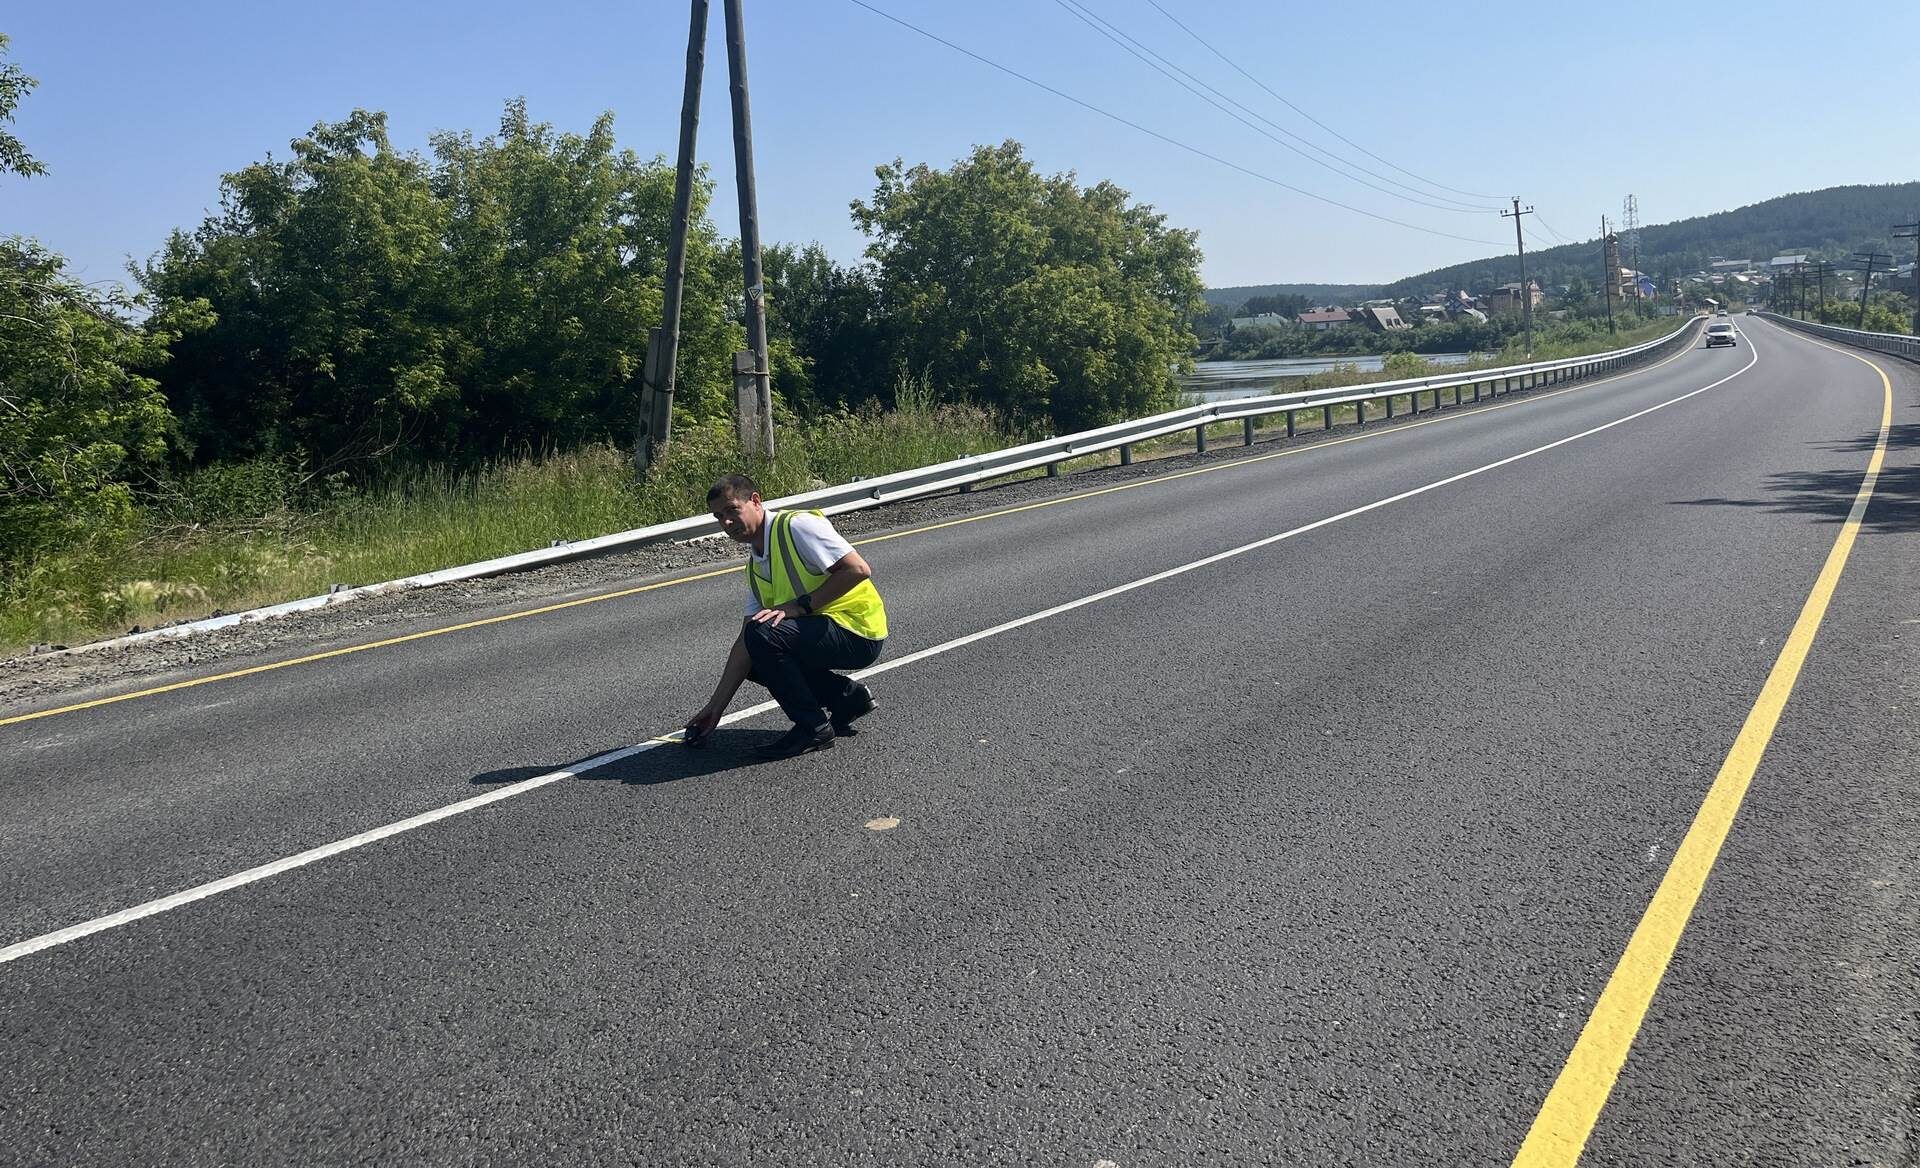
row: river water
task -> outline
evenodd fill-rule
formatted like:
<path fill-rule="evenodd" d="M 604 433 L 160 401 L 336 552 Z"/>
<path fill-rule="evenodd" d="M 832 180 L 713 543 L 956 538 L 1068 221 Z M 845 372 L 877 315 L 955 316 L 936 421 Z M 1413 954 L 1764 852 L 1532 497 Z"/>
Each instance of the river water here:
<path fill-rule="evenodd" d="M 1276 384 L 1285 380 L 1327 371 L 1338 365 L 1352 365 L 1367 373 L 1382 370 L 1385 359 L 1384 355 L 1357 355 L 1283 359 L 1213 361 L 1197 362 L 1194 374 L 1182 380 L 1182 391 L 1204 402 L 1259 395 L 1280 391 Z M 1421 354 L 1434 366 L 1464 364 L 1472 354 L 1465 353 Z"/>

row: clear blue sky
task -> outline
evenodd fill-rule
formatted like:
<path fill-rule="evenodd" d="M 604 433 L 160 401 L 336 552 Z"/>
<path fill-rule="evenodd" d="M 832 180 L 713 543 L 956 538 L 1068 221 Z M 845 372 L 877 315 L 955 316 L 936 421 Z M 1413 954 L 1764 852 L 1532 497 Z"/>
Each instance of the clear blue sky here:
<path fill-rule="evenodd" d="M 1882 4 L 1863 11 L 1793 2 L 1486 7 L 1290 3 L 1232 6 L 1161 0 L 1160 4 L 1280 94 L 1377 156 L 1451 188 L 1526 199 L 1558 233 L 1584 240 L 1634 192 L 1645 224 L 1721 210 L 1796 190 L 1918 178 L 1906 126 L 1916 90 L 1908 54 L 1920 35 L 1920 5 Z M 488 0 L 290 4 L 205 0 L 174 5 L 103 1 L 15 6 L 0 25 L 13 39 L 11 59 L 42 83 L 20 108 L 14 130 L 51 171 L 44 179 L 0 179 L 0 232 L 32 235 L 68 255 L 84 278 L 111 278 L 217 205 L 219 177 L 358 107 L 387 110 L 396 144 L 419 149 L 436 129 L 491 130 L 506 98 L 524 94 L 534 117 L 574 131 L 612 109 L 621 143 L 647 156 L 674 152 L 689 6 L 682 0 Z M 1190 96 L 1050 0 L 869 0 L 878 7 L 1135 122 L 1292 185 L 1392 218 L 1493 243 L 1488 247 L 1392 226 L 1291 193 L 1105 119 L 915 35 L 845 0 L 746 0 L 763 238 L 821 242 L 841 261 L 857 259 L 864 242 L 847 218 L 848 201 L 871 195 L 873 166 L 895 157 L 944 167 L 979 143 L 1018 138 L 1041 169 L 1114 181 L 1200 235 L 1208 284 L 1380 281 L 1512 247 L 1512 226 L 1491 213 L 1463 214 L 1407 204 L 1310 164 Z M 1088 9 L 1266 118 L 1390 178 L 1420 185 L 1323 133 L 1252 85 L 1143 0 L 1083 0 Z M 700 153 L 719 185 L 716 218 L 735 230 L 721 0 L 713 0 Z M 1794 105 L 1781 110 L 1782 75 L 1793 78 Z"/>

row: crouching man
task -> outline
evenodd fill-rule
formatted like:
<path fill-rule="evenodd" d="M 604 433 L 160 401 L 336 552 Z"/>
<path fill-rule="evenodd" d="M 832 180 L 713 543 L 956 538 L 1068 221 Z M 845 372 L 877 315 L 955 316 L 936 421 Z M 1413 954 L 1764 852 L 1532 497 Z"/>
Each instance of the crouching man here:
<path fill-rule="evenodd" d="M 834 671 L 862 669 L 879 659 L 888 630 L 884 603 L 872 582 L 870 566 L 818 511 L 769 511 L 750 477 L 733 473 L 715 484 L 708 493 L 708 508 L 731 539 L 749 546 L 747 616 L 710 701 L 686 724 L 686 744 L 703 745 L 744 680 L 764 686 L 795 725 L 782 737 L 758 750 L 767 758 L 785 758 L 834 746 L 835 737 L 854 735 L 853 721 L 875 708 L 871 691 Z"/>

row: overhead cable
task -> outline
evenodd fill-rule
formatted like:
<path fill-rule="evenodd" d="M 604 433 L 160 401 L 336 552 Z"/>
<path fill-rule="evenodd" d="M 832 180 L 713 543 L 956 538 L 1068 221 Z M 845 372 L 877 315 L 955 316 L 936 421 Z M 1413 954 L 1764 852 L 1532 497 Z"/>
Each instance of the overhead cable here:
<path fill-rule="evenodd" d="M 1056 4 L 1152 68 L 1222 112 L 1310 162 L 1384 194 L 1431 209 L 1470 214 L 1487 214 L 1497 208 L 1471 205 L 1445 195 L 1433 195 L 1349 161 L 1269 119 L 1170 60 L 1093 11 L 1078 0 L 1055 0 Z M 1327 157 L 1331 163 L 1311 155 L 1247 120 L 1251 117 L 1303 146 Z M 1391 190 L 1350 174 L 1350 170 L 1376 178 L 1408 193 Z M 1221 105 L 1221 101 L 1231 104 L 1247 116 Z"/>
<path fill-rule="evenodd" d="M 1154 0 L 1148 0 L 1149 4 L 1200 44 L 1277 100 L 1329 134 L 1378 162 L 1432 187 L 1477 199 L 1494 199 L 1498 197 L 1464 190 L 1427 179 L 1366 149 L 1319 120 L 1271 88 L 1212 45 Z"/>
<path fill-rule="evenodd" d="M 1310 199 L 1379 221 L 1434 236 L 1490 247 L 1502 246 L 1496 241 L 1464 236 L 1408 222 L 1357 207 L 1305 189 L 1244 166 L 1145 126 L 1063 91 L 957 44 L 861 0 L 848 0 L 853 4 L 923 37 L 1080 107 L 1165 143 L 1253 178 Z"/>

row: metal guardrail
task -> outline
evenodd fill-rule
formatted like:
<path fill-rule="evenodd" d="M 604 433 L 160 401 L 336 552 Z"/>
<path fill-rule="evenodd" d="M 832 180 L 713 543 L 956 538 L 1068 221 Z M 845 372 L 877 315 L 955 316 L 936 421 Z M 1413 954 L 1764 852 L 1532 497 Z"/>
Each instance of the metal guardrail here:
<path fill-rule="evenodd" d="M 1208 426 L 1241 420 L 1243 444 L 1254 443 L 1257 418 L 1285 415 L 1287 437 L 1295 436 L 1299 414 L 1319 412 L 1322 428 L 1333 428 L 1336 409 L 1353 408 L 1357 425 L 1395 418 L 1396 403 L 1405 399 L 1403 413 L 1411 415 L 1619 371 L 1655 357 L 1687 340 L 1700 321 L 1690 318 L 1665 337 L 1625 349 L 1563 360 L 1441 374 L 1337 389 L 1259 396 L 1190 406 L 1141 419 L 768 501 L 776 509 L 815 508 L 833 514 L 955 490 L 968 491 L 981 482 L 1043 467 L 1054 476 L 1065 461 L 1117 449 L 1123 466 L 1131 463 L 1133 445 L 1192 429 L 1198 451 L 1206 451 Z M 549 547 L 357 588 L 337 586 L 327 594 L 130 635 L 61 651 L 79 652 L 176 637 L 325 607 L 362 597 L 503 574 L 605 555 L 657 543 L 686 540 L 719 534 L 719 525 L 710 515 L 703 515 L 578 541 L 557 540 Z"/>
<path fill-rule="evenodd" d="M 1920 362 L 1920 337 L 1902 334 L 1872 332 L 1801 320 L 1770 312 L 1755 313 L 1764 319 L 1801 331 L 1856 346 Z"/>

